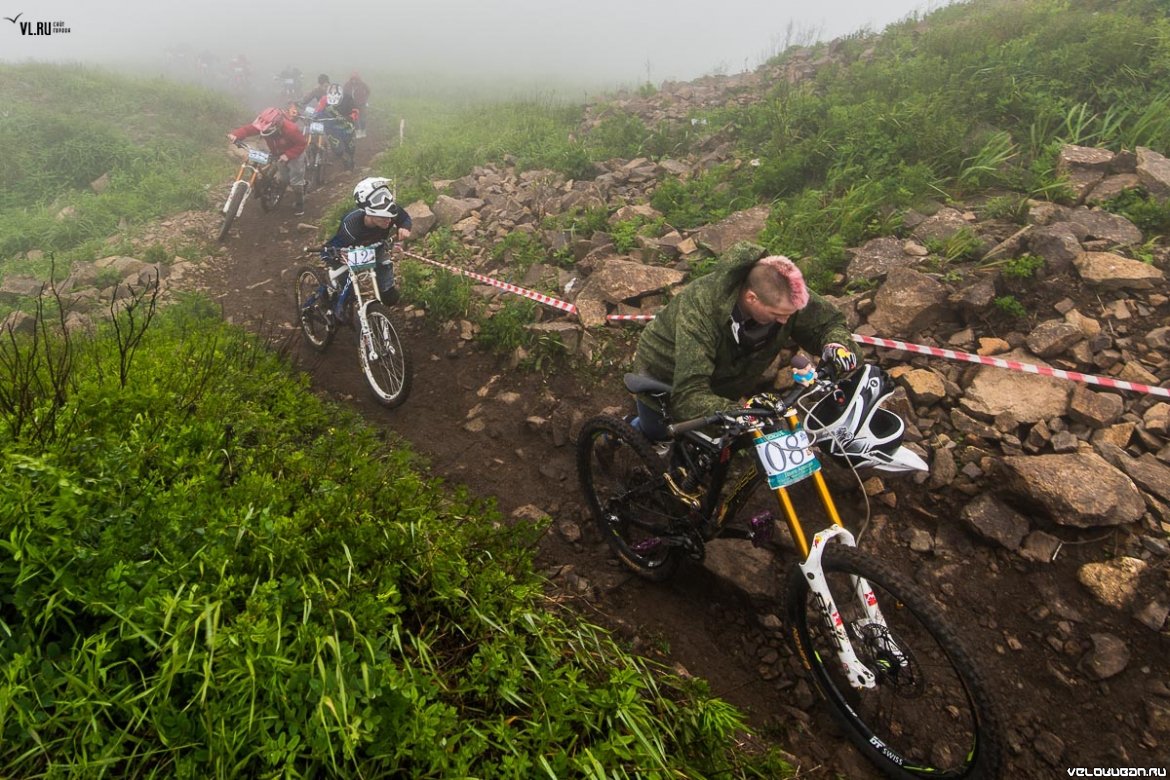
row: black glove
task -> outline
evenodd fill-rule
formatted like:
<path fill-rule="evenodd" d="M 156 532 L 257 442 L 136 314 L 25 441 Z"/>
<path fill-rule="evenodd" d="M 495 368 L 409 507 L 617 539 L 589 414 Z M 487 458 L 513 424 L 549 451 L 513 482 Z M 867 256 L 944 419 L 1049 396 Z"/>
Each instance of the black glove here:
<path fill-rule="evenodd" d="M 854 352 L 844 345 L 839 343 L 834 342 L 825 345 L 822 352 L 821 363 L 831 362 L 835 367 L 839 373 L 846 373 L 856 368 L 858 364 L 858 359 Z"/>

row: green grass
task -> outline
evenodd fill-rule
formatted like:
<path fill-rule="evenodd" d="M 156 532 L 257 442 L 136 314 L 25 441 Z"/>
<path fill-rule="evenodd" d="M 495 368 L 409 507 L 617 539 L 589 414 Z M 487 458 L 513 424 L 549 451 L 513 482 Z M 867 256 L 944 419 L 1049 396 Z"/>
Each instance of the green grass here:
<path fill-rule="evenodd" d="M 65 338 L 50 325 L 43 339 L 0 342 L 0 738 L 0 766 L 14 777 L 270 777 L 770 777 L 783 768 L 776 756 L 744 757 L 735 744 L 743 716 L 695 683 L 624 652 L 605 632 L 561 611 L 546 599 L 531 554 L 543 525 L 505 523 L 491 504 L 422 476 L 416 455 L 315 396 L 264 344 L 219 322 L 215 307 L 198 299 L 158 314 L 141 298 L 95 338 Z"/>
<path fill-rule="evenodd" d="M 108 236 L 179 211 L 208 207 L 207 186 L 231 174 L 223 152 L 223 133 L 246 118 L 237 108 L 212 92 L 161 80 L 138 79 L 79 65 L 0 65 L 0 77 L 6 85 L 6 108 L 0 120 L 0 142 L 6 150 L 4 184 L 0 191 L 0 276 L 16 271 L 19 255 L 35 249 L 69 258 L 93 259 Z M 108 188 L 99 194 L 91 190 L 90 183 L 109 173 Z"/>

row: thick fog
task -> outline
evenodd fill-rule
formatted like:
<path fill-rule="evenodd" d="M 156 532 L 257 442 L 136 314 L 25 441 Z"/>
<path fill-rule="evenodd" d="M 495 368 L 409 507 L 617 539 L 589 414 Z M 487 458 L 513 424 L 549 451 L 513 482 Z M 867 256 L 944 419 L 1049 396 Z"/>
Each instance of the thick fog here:
<path fill-rule="evenodd" d="M 192 52 L 207 52 L 224 61 L 244 52 L 256 73 L 270 73 L 292 64 L 309 73 L 360 69 L 367 72 L 533 81 L 568 81 L 587 84 L 637 83 L 688 80 L 712 73 L 730 74 L 753 68 L 791 44 L 806 44 L 864 30 L 880 31 L 886 24 L 948 4 L 949 0 L 822 0 L 813 3 L 788 0 L 586 0 L 577 3 L 552 0 L 437 0 L 409 3 L 386 0 L 356 0 L 346 3 L 300 0 L 186 0 L 95 2 L 91 0 L 1 0 L 0 21 L 0 60 L 11 62 L 32 59 L 149 67 Z"/>

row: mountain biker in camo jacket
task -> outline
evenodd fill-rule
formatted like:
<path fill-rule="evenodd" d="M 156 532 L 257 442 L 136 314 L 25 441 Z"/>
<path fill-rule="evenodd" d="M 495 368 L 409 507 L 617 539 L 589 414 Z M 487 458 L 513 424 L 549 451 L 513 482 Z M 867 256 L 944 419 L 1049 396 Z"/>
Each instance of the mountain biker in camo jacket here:
<path fill-rule="evenodd" d="M 833 361 L 842 372 L 857 367 L 857 352 L 843 314 L 827 300 L 806 287 L 800 270 L 785 256 L 762 257 L 766 252 L 758 245 L 742 242 L 730 248 L 717 270 L 690 283 L 659 312 L 639 338 L 633 370 L 673 386 L 668 412 L 677 421 L 709 415 L 727 407 L 728 403 L 758 391 L 763 373 L 782 349 L 794 343 L 811 354 L 820 354 L 823 361 Z M 669 438 L 662 415 L 647 395 L 637 399 L 638 415 L 633 425 L 654 441 Z"/>

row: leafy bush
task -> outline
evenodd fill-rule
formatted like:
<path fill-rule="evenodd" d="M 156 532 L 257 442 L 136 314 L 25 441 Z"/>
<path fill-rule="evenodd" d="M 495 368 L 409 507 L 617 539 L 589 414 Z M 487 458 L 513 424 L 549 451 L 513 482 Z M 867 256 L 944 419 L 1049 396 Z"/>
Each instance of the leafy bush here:
<path fill-rule="evenodd" d="M 1026 318 L 1028 313 L 1026 307 L 1015 297 L 1010 295 L 995 297 L 994 304 L 1000 311 L 1009 316 L 1018 319 L 1022 319 Z"/>
<path fill-rule="evenodd" d="M 1004 276 L 1010 279 L 1025 280 L 1034 278 L 1037 271 L 1044 267 L 1044 259 L 1035 256 L 1026 254 L 1016 258 L 1011 258 L 1003 262 L 1001 272 Z"/>
<path fill-rule="evenodd" d="M 1125 217 L 1134 223 L 1143 233 L 1164 236 L 1170 235 L 1170 204 L 1166 200 L 1152 197 L 1144 190 L 1133 189 L 1124 191 L 1116 197 L 1101 205 L 1111 212 Z"/>
<path fill-rule="evenodd" d="M 697 177 L 689 179 L 667 178 L 660 183 L 651 196 L 651 205 L 664 214 L 666 222 L 679 229 L 689 229 L 720 220 L 735 211 L 755 204 L 755 199 L 745 194 L 745 190 L 737 187 L 728 166 L 718 166 Z"/>
<path fill-rule="evenodd" d="M 214 306 L 194 304 L 165 312 L 147 328 L 141 299 L 122 313 L 121 325 L 82 343 L 57 336 L 0 343 L 0 387 L 22 387 L 0 409 L 0 659 L 6 671 L 0 683 L 0 764 L 13 776 L 323 777 L 762 776 L 732 742 L 742 717 L 703 688 L 626 654 L 601 630 L 555 610 L 543 596 L 530 553 L 541 525 L 503 523 L 492 507 L 420 476 L 412 453 L 319 399 L 263 345 L 218 321 Z M 15 426 L 22 413 L 40 427 Z"/>
<path fill-rule="evenodd" d="M 512 270 L 512 279 L 519 279 L 534 264 L 543 262 L 547 257 L 547 251 L 538 238 L 530 233 L 519 231 L 513 231 L 492 247 L 491 254 L 494 259 L 506 261 Z"/>
<path fill-rule="evenodd" d="M 523 298 L 508 297 L 500 308 L 489 317 L 485 317 L 481 320 L 477 340 L 498 353 L 507 355 L 522 347 L 530 347 L 535 341 L 535 334 L 527 327 L 534 321 L 539 304 Z"/>

